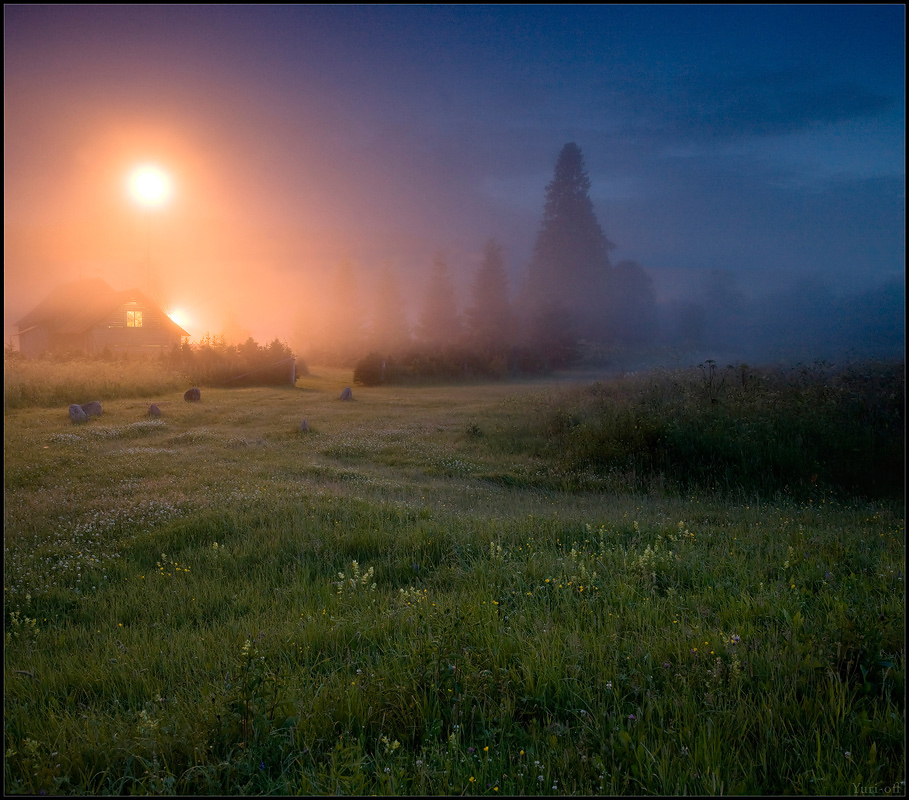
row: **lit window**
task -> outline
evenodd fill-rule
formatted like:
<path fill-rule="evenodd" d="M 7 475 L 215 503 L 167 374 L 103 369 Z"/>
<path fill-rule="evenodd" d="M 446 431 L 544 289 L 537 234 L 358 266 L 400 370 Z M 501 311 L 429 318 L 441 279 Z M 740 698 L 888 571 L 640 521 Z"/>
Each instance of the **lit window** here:
<path fill-rule="evenodd" d="M 143 323 L 142 318 L 142 311 L 127 311 L 127 327 L 142 327 Z"/>

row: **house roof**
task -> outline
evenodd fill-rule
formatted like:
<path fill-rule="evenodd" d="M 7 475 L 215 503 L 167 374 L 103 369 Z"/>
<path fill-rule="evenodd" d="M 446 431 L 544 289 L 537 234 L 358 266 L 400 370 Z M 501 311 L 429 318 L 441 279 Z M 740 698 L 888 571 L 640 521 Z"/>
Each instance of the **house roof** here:
<path fill-rule="evenodd" d="M 39 325 L 46 325 L 56 332 L 68 334 L 81 333 L 91 328 L 120 306 L 131 301 L 139 301 L 147 307 L 159 307 L 138 289 L 116 291 L 100 277 L 82 280 L 59 287 L 48 295 L 41 303 L 17 322 L 20 332 Z M 162 309 L 162 314 L 175 331 L 182 336 L 190 336 L 188 332 L 168 318 Z"/>

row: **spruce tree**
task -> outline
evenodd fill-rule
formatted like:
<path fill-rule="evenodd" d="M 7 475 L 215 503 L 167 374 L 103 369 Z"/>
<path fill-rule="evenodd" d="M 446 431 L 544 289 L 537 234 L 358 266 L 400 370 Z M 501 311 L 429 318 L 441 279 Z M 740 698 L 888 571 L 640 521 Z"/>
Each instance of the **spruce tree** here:
<path fill-rule="evenodd" d="M 589 194 L 590 183 L 580 148 L 574 143 L 567 143 L 562 149 L 557 160 L 553 178 L 546 188 L 543 218 L 536 240 L 525 286 L 523 307 L 538 335 L 547 336 L 539 328 L 541 324 L 550 325 L 555 320 L 569 320 L 580 337 L 602 340 L 609 334 L 608 305 L 612 270 L 608 254 L 613 245 L 606 238 L 597 220 Z M 555 339 L 564 339 L 566 330 L 552 331 Z"/>
<path fill-rule="evenodd" d="M 457 344 L 461 336 L 462 330 L 458 315 L 454 288 L 444 256 L 440 254 L 435 257 L 423 308 L 418 327 L 417 334 L 422 343 L 432 349 L 438 349 Z"/>
<path fill-rule="evenodd" d="M 512 343 L 513 335 L 513 317 L 509 298 L 508 277 L 506 271 L 502 246 L 494 239 L 489 239 L 484 246 L 484 257 L 473 282 L 471 297 L 472 303 L 466 312 L 468 333 L 472 346 L 481 354 L 490 355 L 507 351 Z"/>
<path fill-rule="evenodd" d="M 370 348 L 386 354 L 400 354 L 410 345 L 410 331 L 397 277 L 389 264 L 385 263 L 382 268 L 376 293 L 370 339 Z"/>

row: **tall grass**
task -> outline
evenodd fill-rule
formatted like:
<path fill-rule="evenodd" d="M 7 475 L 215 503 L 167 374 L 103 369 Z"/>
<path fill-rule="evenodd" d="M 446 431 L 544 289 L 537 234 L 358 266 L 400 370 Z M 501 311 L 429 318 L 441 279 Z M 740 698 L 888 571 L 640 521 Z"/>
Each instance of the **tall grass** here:
<path fill-rule="evenodd" d="M 31 360 L 20 358 L 6 358 L 4 362 L 4 412 L 17 408 L 67 406 L 74 403 L 83 404 L 91 401 L 140 397 L 152 398 L 173 392 L 182 386 L 189 389 L 186 376 L 158 360 L 146 358 L 123 359 L 106 361 L 98 359 L 75 359 L 67 361 Z"/>
<path fill-rule="evenodd" d="M 173 402 L 155 425 L 141 419 L 142 403 L 126 398 L 109 404 L 102 418 L 79 427 L 44 409 L 10 410 L 5 424 L 5 787 L 13 793 L 295 794 L 823 794 L 904 792 L 905 763 L 905 528 L 901 498 L 848 496 L 818 488 L 810 496 L 704 491 L 605 491 L 595 466 L 589 483 L 568 480 L 580 461 L 555 466 L 550 448 L 605 413 L 608 385 L 568 388 L 537 383 L 404 390 L 360 389 L 349 404 L 337 399 L 350 374 L 320 372 L 293 389 L 209 390 L 200 405 Z M 663 375 L 613 385 L 629 416 L 648 392 L 662 392 Z"/>
<path fill-rule="evenodd" d="M 519 430 L 500 429 L 497 436 L 546 458 L 576 483 L 596 477 L 622 481 L 637 491 L 655 485 L 678 491 L 705 490 L 772 496 L 775 492 L 807 496 L 819 490 L 871 496 L 899 496 L 904 485 L 905 378 L 903 364 L 867 364 L 835 371 L 815 368 L 778 370 L 727 367 L 729 381 L 718 378 L 714 364 L 699 371 L 667 372 L 587 386 L 555 395 L 539 413 L 520 422 Z"/>

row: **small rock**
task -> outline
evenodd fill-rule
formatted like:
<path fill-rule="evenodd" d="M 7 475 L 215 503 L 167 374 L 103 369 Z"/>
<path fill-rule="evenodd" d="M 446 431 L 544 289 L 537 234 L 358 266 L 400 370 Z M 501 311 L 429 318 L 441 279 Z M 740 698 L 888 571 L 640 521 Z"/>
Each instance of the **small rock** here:
<path fill-rule="evenodd" d="M 346 387 L 342 392 L 340 396 L 340 399 L 345 401 L 352 400 L 352 391 L 350 387 Z"/>
<path fill-rule="evenodd" d="M 150 404 L 148 411 L 148 415 L 154 417 L 160 417 L 162 413 L 159 407 L 155 404 Z"/>
<path fill-rule="evenodd" d="M 199 402 L 201 399 L 201 394 L 198 388 L 194 387 L 187 391 L 184 395 L 184 400 L 187 402 Z"/>
<path fill-rule="evenodd" d="M 93 401 L 83 405 L 81 407 L 85 414 L 89 417 L 102 415 L 102 407 L 100 401 Z"/>
<path fill-rule="evenodd" d="M 88 420 L 88 416 L 80 405 L 76 404 L 72 404 L 69 408 L 69 415 L 73 423 L 83 423 Z"/>

